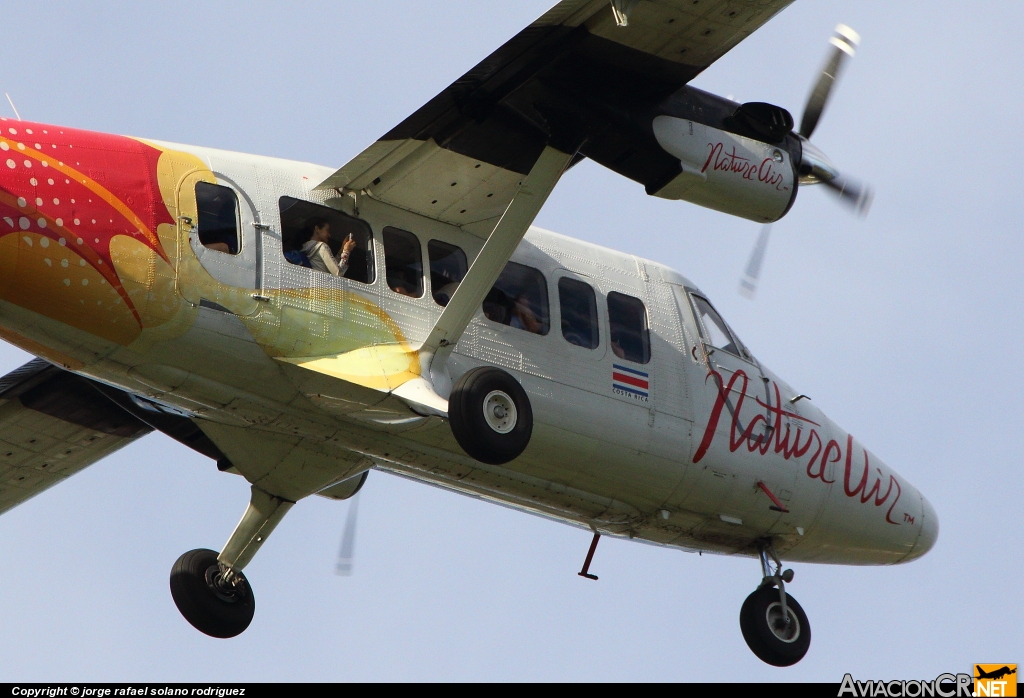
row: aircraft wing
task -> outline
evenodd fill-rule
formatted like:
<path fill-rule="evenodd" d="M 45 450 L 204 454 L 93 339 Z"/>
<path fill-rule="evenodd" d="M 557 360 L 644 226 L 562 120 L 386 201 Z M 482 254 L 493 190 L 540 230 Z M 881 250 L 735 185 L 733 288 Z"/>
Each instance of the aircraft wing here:
<path fill-rule="evenodd" d="M 393 381 L 378 358 L 359 353 L 297 360 L 301 367 L 354 382 L 366 375 L 363 385 L 377 389 L 382 384 L 419 414 L 446 416 L 450 382 L 446 370 L 447 358 L 559 179 L 569 167 L 587 157 L 645 186 L 650 194 L 658 192 L 681 174 L 680 160 L 663 149 L 654 134 L 654 121 L 693 78 L 794 0 L 563 0 L 317 187 L 353 197 L 356 205 L 365 197 L 456 226 L 486 241 L 425 341 L 415 351 L 422 372 L 414 379 L 401 371 Z M 410 364 L 405 348 L 397 347 L 402 367 Z"/>
<path fill-rule="evenodd" d="M 216 462 L 221 471 L 238 472 L 229 458 L 192 418 L 36 359 L 0 379 L 0 510 L 1 514 L 151 432 L 158 431 Z M 313 490 L 330 485 L 322 494 L 329 498 L 346 499 L 357 491 L 366 468 L 359 458 L 350 464 L 357 474 L 353 481 L 338 482 L 337 467 L 341 460 L 336 454 L 326 455 L 314 448 L 296 446 L 299 441 L 208 423 L 207 427 L 232 454 L 241 455 L 244 461 L 266 468 L 265 478 L 272 483 L 276 475 L 271 470 L 287 456 L 303 461 L 302 477 L 284 485 L 299 488 L 299 496 L 309 493 L 300 489 L 305 485 Z"/>
<path fill-rule="evenodd" d="M 44 361 L 36 359 L 0 379 L 0 514 L 8 510 L 150 432 L 151 428 L 120 408 L 93 388 L 89 381 L 57 368 Z"/>
<path fill-rule="evenodd" d="M 649 119 L 637 119 L 637 114 L 656 115 L 656 107 L 794 0 L 563 0 L 326 180 L 319 187 L 364 195 L 487 237 L 548 144 L 576 156 L 574 162 L 586 156 L 655 191 L 679 173 L 679 161 L 658 146 Z"/>

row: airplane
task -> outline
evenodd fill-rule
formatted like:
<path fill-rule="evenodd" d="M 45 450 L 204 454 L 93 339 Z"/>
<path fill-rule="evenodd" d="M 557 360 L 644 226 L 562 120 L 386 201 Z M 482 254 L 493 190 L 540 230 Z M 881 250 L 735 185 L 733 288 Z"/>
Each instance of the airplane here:
<path fill-rule="evenodd" d="M 933 548 L 939 531 L 936 511 L 919 491 L 755 357 L 696 284 L 662 264 L 533 227 L 536 216 L 565 171 L 588 157 L 664 199 L 685 201 L 764 224 L 783 218 L 803 186 L 820 185 L 857 210 L 870 198 L 868 189 L 840 172 L 809 140 L 860 37 L 840 24 L 798 130 L 788 110 L 768 103 L 739 103 L 690 87 L 689 82 L 793 0 L 563 0 L 341 168 L 14 120 L 0 119 L 0 338 L 38 357 L 0 380 L 0 512 L 8 510 L 148 433 L 161 432 L 213 460 L 220 471 L 245 477 L 251 501 L 221 550 L 186 551 L 171 567 L 171 598 L 188 623 L 213 638 L 235 638 L 254 619 L 254 592 L 243 570 L 291 507 L 313 494 L 344 501 L 360 491 L 370 470 L 384 471 L 592 531 L 593 539 L 580 575 L 586 578 L 601 535 L 683 550 L 752 557 L 762 565 L 756 588 L 741 606 L 740 629 L 753 654 L 772 666 L 789 666 L 803 659 L 812 640 L 807 614 L 786 589 L 795 576 L 782 562 L 891 566 L 917 559 Z"/>
<path fill-rule="evenodd" d="M 978 667 L 976 667 L 977 674 L 974 678 L 978 679 L 987 679 L 998 680 L 1012 674 L 1016 673 L 1016 668 L 1012 669 L 1008 666 L 1003 666 L 1001 668 L 988 672 L 982 670 Z"/>

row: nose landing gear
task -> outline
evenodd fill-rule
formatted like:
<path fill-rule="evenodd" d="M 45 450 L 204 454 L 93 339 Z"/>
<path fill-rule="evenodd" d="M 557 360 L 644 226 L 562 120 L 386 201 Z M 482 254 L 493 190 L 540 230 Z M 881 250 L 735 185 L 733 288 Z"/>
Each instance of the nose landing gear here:
<path fill-rule="evenodd" d="M 740 610 L 740 626 L 745 641 L 757 657 L 768 664 L 781 667 L 790 666 L 800 661 L 809 649 L 811 638 L 810 624 L 799 602 L 785 592 L 785 583 L 792 581 L 794 574 L 791 569 L 784 570 L 770 540 L 759 543 L 759 551 L 763 574 L 762 584 L 745 601 Z M 776 563 L 773 574 L 772 562 Z"/>

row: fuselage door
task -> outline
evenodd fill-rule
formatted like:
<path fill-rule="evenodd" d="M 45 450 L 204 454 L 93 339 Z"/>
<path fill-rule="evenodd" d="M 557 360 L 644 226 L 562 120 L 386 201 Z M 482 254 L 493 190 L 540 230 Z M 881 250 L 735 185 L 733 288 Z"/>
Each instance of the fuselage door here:
<path fill-rule="evenodd" d="M 775 453 L 774 412 L 777 408 L 771 384 L 752 355 L 705 297 L 696 290 L 675 286 L 674 291 L 684 324 L 697 333 L 697 344 L 692 350 L 693 365 L 704 374 L 694 391 L 695 424 L 692 462 L 701 464 L 699 479 L 693 486 L 696 508 L 718 514 L 722 518 L 711 528 L 746 522 L 758 526 L 772 526 L 777 516 L 769 508 L 770 502 L 760 490 L 760 483 L 784 502 L 791 496 L 794 485 L 794 468 L 780 461 Z"/>
<path fill-rule="evenodd" d="M 188 244 L 205 270 L 217 281 L 228 286 L 250 289 L 258 288 L 258 273 L 260 257 L 254 210 L 245 194 L 225 178 L 218 177 L 217 184 L 185 178 L 178 190 L 179 210 L 196 212 L 194 216 L 183 217 L 179 222 L 188 237 Z"/>

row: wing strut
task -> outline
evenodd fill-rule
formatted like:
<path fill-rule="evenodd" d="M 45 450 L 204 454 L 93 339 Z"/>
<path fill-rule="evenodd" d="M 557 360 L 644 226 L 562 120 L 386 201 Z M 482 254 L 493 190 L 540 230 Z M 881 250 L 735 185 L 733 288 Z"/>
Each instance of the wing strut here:
<path fill-rule="evenodd" d="M 417 407 L 427 407 L 429 412 L 447 414 L 447 397 L 450 393 L 452 383 L 446 367 L 447 360 L 461 336 L 575 155 L 547 146 L 541 154 L 477 256 L 422 346 L 418 350 L 422 372 L 420 377 L 406 383 L 392 392 Z"/>

